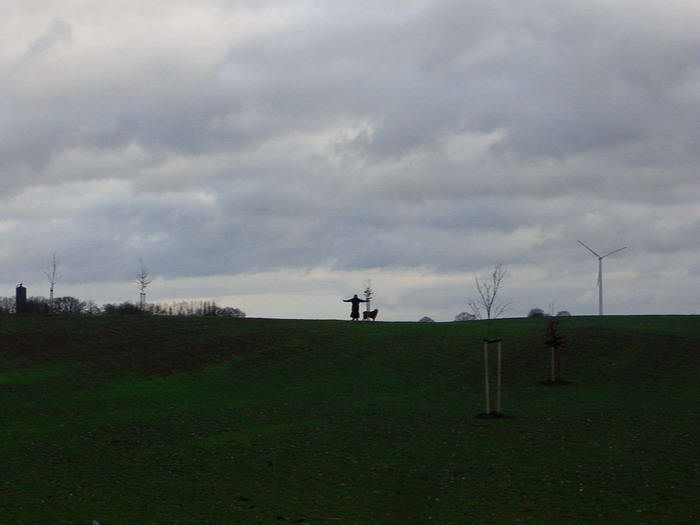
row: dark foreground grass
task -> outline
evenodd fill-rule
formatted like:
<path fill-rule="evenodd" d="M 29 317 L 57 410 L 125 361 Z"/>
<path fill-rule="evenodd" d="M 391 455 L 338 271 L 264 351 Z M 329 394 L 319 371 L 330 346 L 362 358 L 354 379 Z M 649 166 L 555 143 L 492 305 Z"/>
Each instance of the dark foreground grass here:
<path fill-rule="evenodd" d="M 699 477 L 700 317 L 619 317 L 566 319 L 561 329 L 570 344 L 562 359 L 563 379 L 574 382 L 567 386 L 540 386 L 539 381 L 548 378 L 548 354 L 543 347 L 544 320 L 504 320 L 492 324 L 492 334 L 504 338 L 504 411 L 514 419 L 474 419 L 484 409 L 481 344 L 486 326 L 481 323 L 356 323 L 351 322 L 142 318 L 4 318 L 0 327 L 0 525 L 41 524 L 227 524 L 281 523 L 412 524 L 551 523 L 574 524 L 698 524 Z"/>

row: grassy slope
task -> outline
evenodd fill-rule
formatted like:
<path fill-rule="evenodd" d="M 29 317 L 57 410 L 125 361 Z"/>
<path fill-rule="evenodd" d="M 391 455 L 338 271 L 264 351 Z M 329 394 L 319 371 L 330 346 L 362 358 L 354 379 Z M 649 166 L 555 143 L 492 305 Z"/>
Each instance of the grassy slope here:
<path fill-rule="evenodd" d="M 563 358 L 563 377 L 576 383 L 565 387 L 543 387 L 536 382 L 549 374 L 543 320 L 506 320 L 493 323 L 494 334 L 504 338 L 504 411 L 517 418 L 497 421 L 472 418 L 483 409 L 481 338 L 485 336 L 483 323 L 363 323 L 308 321 L 137 318 L 0 318 L 0 525 L 80 523 L 122 524 L 227 523 L 440 523 L 696 523 L 700 468 L 698 404 L 700 397 L 700 317 L 621 317 L 565 319 L 562 330 L 571 346 Z"/>

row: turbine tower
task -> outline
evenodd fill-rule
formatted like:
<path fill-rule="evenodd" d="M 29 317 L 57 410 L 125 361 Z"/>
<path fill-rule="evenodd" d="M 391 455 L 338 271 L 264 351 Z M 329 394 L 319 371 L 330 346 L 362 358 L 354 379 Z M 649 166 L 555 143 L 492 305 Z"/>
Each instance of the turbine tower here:
<path fill-rule="evenodd" d="M 579 240 L 578 242 L 594 255 L 598 258 L 598 278 L 599 300 L 599 315 L 603 316 L 603 290 L 602 267 L 602 261 L 604 258 L 627 248 L 628 247 L 623 247 L 612 251 L 602 256 L 597 253 L 585 244 Z"/>

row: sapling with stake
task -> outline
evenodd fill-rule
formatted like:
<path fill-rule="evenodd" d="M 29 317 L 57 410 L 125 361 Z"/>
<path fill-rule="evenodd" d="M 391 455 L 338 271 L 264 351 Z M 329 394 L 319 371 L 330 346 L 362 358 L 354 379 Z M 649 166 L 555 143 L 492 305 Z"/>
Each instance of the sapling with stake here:
<path fill-rule="evenodd" d="M 510 417 L 503 414 L 501 410 L 502 371 L 502 356 L 501 339 L 496 339 L 490 340 L 485 338 L 483 342 L 484 362 L 484 374 L 485 402 L 486 412 L 475 416 L 479 418 L 503 418 Z M 491 411 L 491 389 L 489 363 L 489 343 L 496 343 L 496 349 L 497 353 L 496 358 L 496 409 Z"/>
<path fill-rule="evenodd" d="M 550 380 L 541 382 L 542 384 L 559 385 L 570 384 L 570 383 L 561 379 L 561 370 L 559 355 L 559 351 L 566 346 L 565 341 L 557 329 L 558 325 L 558 321 L 555 319 L 551 319 L 548 324 L 546 332 L 546 337 L 545 344 L 550 350 Z"/>

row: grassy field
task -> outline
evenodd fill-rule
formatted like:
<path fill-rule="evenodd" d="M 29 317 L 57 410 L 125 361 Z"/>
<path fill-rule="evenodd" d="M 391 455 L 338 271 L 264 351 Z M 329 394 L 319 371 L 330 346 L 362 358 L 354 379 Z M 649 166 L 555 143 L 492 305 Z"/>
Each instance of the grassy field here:
<path fill-rule="evenodd" d="M 694 524 L 700 522 L 700 417 L 700 316 L 645 317 L 565 318 L 561 330 L 569 345 L 562 358 L 563 378 L 574 384 L 556 387 L 539 385 L 549 372 L 544 319 L 517 319 L 492 322 L 490 335 L 504 338 L 503 410 L 514 419 L 486 420 L 473 417 L 484 410 L 481 341 L 486 334 L 486 323 L 365 323 L 248 319 L 89 317 L 0 317 L 0 525 L 41 524 L 215 524 L 296 523 L 319 524 L 504 524 L 523 523 L 574 524 Z"/>

